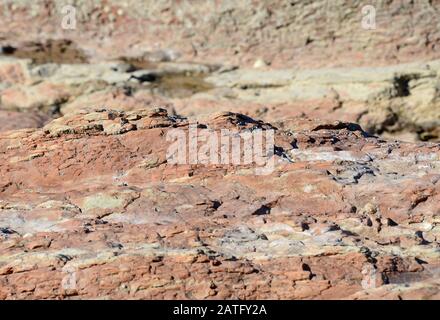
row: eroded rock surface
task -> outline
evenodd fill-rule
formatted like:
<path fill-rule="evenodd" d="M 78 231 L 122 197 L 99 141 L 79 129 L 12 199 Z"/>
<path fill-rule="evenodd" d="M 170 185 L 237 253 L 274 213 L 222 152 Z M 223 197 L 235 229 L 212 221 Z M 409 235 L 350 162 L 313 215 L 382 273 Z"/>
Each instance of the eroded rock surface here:
<path fill-rule="evenodd" d="M 377 28 L 367 31 L 362 25 L 364 1 L 198 1 L 112 0 L 74 1 L 76 28 L 62 28 L 68 1 L 4 0 L 0 7 L 0 299 L 435 299 L 440 299 L 440 60 L 439 1 L 375 1 Z M 192 129 L 216 132 L 227 129 L 231 137 L 274 130 L 273 170 L 258 176 L 255 164 L 172 164 L 166 160 L 171 143 L 167 135 L 177 129 L 189 136 Z"/>
<path fill-rule="evenodd" d="M 440 148 L 439 144 L 388 142 L 366 134 L 358 125 L 342 122 L 326 122 L 301 118 L 287 119 L 271 125 L 235 113 L 221 113 L 198 125 L 215 130 L 225 128 L 238 132 L 260 128 L 264 130 L 275 129 L 274 172 L 257 179 L 251 166 L 213 165 L 178 165 L 166 163 L 166 151 L 170 144 L 166 137 L 168 131 L 177 128 L 188 131 L 189 121 L 183 118 L 168 115 L 165 109 L 126 112 L 107 110 L 84 111 L 54 120 L 42 128 L 11 131 L 0 134 L 1 177 L 0 196 L 0 297 L 4 299 L 21 298 L 95 298 L 294 299 L 357 298 L 439 298 L 438 281 L 440 226 Z"/>
<path fill-rule="evenodd" d="M 134 65 L 119 60 L 94 64 L 38 64 L 29 59 L 21 59 L 10 57 L 0 57 L 0 106 L 2 110 L 43 113 L 51 119 L 90 107 L 98 108 L 106 106 L 116 110 L 126 111 L 147 108 L 160 105 L 172 112 L 200 120 L 222 111 L 238 112 L 270 122 L 291 117 L 304 116 L 330 121 L 339 120 L 359 123 L 370 133 L 405 141 L 438 141 L 440 124 L 439 81 L 439 59 L 422 63 L 403 64 L 384 67 L 341 68 L 306 70 L 285 69 L 281 70 L 266 70 L 227 68 L 223 66 L 180 62 L 160 62 L 148 69 L 137 69 Z"/>
<path fill-rule="evenodd" d="M 84 107 L 141 108 L 157 103 L 186 116 L 209 115 L 218 110 L 238 112 L 269 121 L 304 114 L 310 118 L 359 122 L 366 131 L 389 138 L 407 141 L 439 141 L 440 106 L 438 101 L 439 39 L 439 4 L 435 1 L 377 1 L 368 4 L 362 1 L 335 3 L 326 0 L 308 1 L 197 1 L 197 5 L 185 0 L 181 1 L 76 1 L 75 27 L 64 26 L 69 1 L 5 0 L 0 6 L 0 110 L 38 110 L 53 118 Z M 363 27 L 365 5 L 374 5 L 376 20 L 375 30 Z"/>
<path fill-rule="evenodd" d="M 230 0 L 218 1 L 168 1 L 108 0 L 78 1 L 74 3 L 77 13 L 76 30 L 60 28 L 66 13 L 62 8 L 73 3 L 68 0 L 61 0 L 52 2 L 25 0 L 4 0 L 0 7 L 0 39 L 5 38 L 4 42 L 13 48 L 41 42 L 40 51 L 54 52 L 45 40 L 65 38 L 81 44 L 77 47 L 68 45 L 68 53 L 80 49 L 94 59 L 123 56 L 157 61 L 172 60 L 177 58 L 222 63 L 226 61 L 236 65 L 254 66 L 270 65 L 277 68 L 299 66 L 303 68 L 337 66 L 384 65 L 412 61 L 416 58 L 427 59 L 438 58 L 438 43 L 440 35 L 436 27 L 439 23 L 438 2 L 429 0 L 408 1 L 328 1 L 276 0 L 260 1 L 246 0 L 238 2 Z M 362 9 L 365 5 L 374 5 L 377 23 L 374 31 L 362 28 L 362 19 L 366 16 Z M 51 47 L 59 47 L 66 44 L 62 42 Z"/>

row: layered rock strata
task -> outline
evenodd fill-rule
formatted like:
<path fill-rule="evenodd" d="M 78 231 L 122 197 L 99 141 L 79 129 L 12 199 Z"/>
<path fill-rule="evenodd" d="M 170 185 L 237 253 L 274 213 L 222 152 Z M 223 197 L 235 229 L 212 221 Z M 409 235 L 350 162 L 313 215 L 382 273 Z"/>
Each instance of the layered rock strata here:
<path fill-rule="evenodd" d="M 1 180 L 0 191 L 0 298 L 5 299 L 151 298 L 212 299 L 291 299 L 439 298 L 440 176 L 439 144 L 390 142 L 369 135 L 356 125 L 344 122 L 330 122 L 293 118 L 269 124 L 236 113 L 220 113 L 197 126 L 214 130 L 227 129 L 239 133 L 251 130 L 275 130 L 274 169 L 270 174 L 256 177 L 252 165 L 176 165 L 167 163 L 166 152 L 171 142 L 165 138 L 170 129 L 187 131 L 190 124 L 184 118 L 168 115 L 165 109 L 125 112 L 106 110 L 84 111 L 54 120 L 42 128 L 11 131 L 0 134 Z"/>

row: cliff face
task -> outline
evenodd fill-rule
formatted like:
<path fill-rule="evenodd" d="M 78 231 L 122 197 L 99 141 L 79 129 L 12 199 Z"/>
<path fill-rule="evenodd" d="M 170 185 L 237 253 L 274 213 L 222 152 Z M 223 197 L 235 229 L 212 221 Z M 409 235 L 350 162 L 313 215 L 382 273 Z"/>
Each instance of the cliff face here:
<path fill-rule="evenodd" d="M 439 266 L 440 218 L 440 158 L 439 45 L 437 1 L 378 1 L 373 4 L 376 11 L 376 30 L 362 28 L 363 1 L 191 1 L 119 1 L 76 1 L 76 29 L 62 29 L 67 1 L 4 1 L 0 6 L 0 270 L 0 299 L 156 298 L 207 299 L 297 299 L 440 298 Z M 189 160 L 191 156 L 203 154 L 203 139 L 194 150 L 189 145 L 192 132 L 219 137 L 226 131 L 229 138 L 263 135 L 266 145 L 274 136 L 269 170 L 262 175 L 257 161 L 234 163 Z M 185 162 L 172 164 L 168 156 L 174 145 L 170 136 L 184 136 Z M 246 155 L 246 144 L 239 141 L 239 157 Z M 220 143 L 210 151 L 221 152 Z"/>

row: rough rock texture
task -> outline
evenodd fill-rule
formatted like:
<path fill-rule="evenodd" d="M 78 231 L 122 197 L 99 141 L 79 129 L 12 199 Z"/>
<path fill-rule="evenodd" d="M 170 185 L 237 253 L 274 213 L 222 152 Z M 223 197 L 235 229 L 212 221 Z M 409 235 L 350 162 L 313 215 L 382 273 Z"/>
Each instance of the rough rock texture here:
<path fill-rule="evenodd" d="M 220 63 L 227 61 L 236 64 L 252 66 L 258 58 L 280 68 L 295 66 L 305 67 L 385 64 L 412 61 L 414 57 L 423 58 L 438 57 L 438 43 L 440 36 L 437 26 L 440 22 L 438 0 L 398 1 L 306 0 L 273 0 L 261 1 L 207 0 L 148 1 L 130 0 L 86 0 L 75 1 L 77 12 L 77 31 L 60 28 L 64 16 L 62 7 L 73 2 L 67 0 L 50 1 L 40 0 L 5 0 L 1 4 L 0 37 L 10 41 L 12 45 L 25 41 L 38 41 L 42 39 L 65 38 L 81 43 L 80 47 L 93 56 L 105 57 L 132 56 L 137 57 L 145 55 L 152 60 L 174 59 L 177 55 L 187 59 Z M 361 23 L 363 16 L 362 9 L 366 4 L 376 6 L 376 30 L 363 30 Z M 77 59 L 78 55 L 68 54 Z"/>
<path fill-rule="evenodd" d="M 363 1 L 284 1 L 278 0 L 256 1 L 167 1 L 109 0 L 75 1 L 77 24 L 74 30 L 62 29 L 63 7 L 72 1 L 8 0 L 0 2 L 0 299 L 379 299 L 440 299 L 440 64 L 439 1 L 369 1 L 377 10 L 377 29 L 367 30 L 361 27 Z M 169 130 L 191 131 L 192 125 L 217 132 L 228 128 L 232 135 L 275 129 L 274 170 L 268 176 L 255 175 L 255 165 L 177 165 L 166 162 Z"/>
<path fill-rule="evenodd" d="M 169 110 L 185 116 L 201 119 L 220 110 L 238 112 L 269 121 L 288 117 L 304 115 L 311 118 L 318 118 L 330 121 L 340 120 L 360 123 L 367 132 L 408 141 L 426 140 L 439 141 L 440 111 L 439 88 L 440 60 L 387 66 L 388 67 L 334 68 L 307 70 L 286 69 L 280 70 L 267 69 L 227 68 L 223 66 L 178 62 L 161 62 L 147 69 L 137 69 L 132 64 L 120 61 L 91 64 L 61 64 L 49 63 L 39 64 L 31 59 L 8 57 L 0 57 L 0 107 L 5 110 L 43 113 L 52 118 L 86 108 L 104 106 L 120 110 L 131 110 L 147 108 L 157 105 L 165 106 Z"/>
<path fill-rule="evenodd" d="M 366 134 L 359 126 L 342 122 L 324 122 L 295 118 L 278 122 L 273 126 L 233 113 L 220 113 L 204 124 L 211 129 L 227 128 L 240 132 L 253 128 L 277 128 L 275 139 L 276 148 L 274 173 L 256 180 L 251 166 L 173 165 L 166 162 L 166 132 L 172 128 L 188 129 L 188 121 L 168 114 L 163 108 L 158 110 L 123 112 L 104 110 L 73 114 L 53 121 L 41 129 L 11 131 L 0 135 L 1 176 L 0 195 L 1 254 L 0 261 L 0 298 L 132 298 L 258 299 L 389 298 L 439 298 L 438 272 L 440 253 L 440 146 L 435 144 L 414 144 L 384 141 Z M 74 277 L 74 288 L 60 285 L 67 278 Z M 374 289 L 363 290 L 362 281 L 374 281 Z"/>
<path fill-rule="evenodd" d="M 0 108 L 10 110 L 38 110 L 53 118 L 84 107 L 110 107 L 114 109 L 140 109 L 156 103 L 187 116 L 209 115 L 218 110 L 240 112 L 269 121 L 304 114 L 312 118 L 359 122 L 368 132 L 406 141 L 439 141 L 440 106 L 438 101 L 439 39 L 439 1 L 369 1 L 376 11 L 376 29 L 366 29 L 361 25 L 366 15 L 362 10 L 367 3 L 360 1 L 239 1 L 188 1 L 75 1 L 75 29 L 62 28 L 67 16 L 66 6 L 70 1 L 8 1 L 0 3 L 0 57 Z"/>

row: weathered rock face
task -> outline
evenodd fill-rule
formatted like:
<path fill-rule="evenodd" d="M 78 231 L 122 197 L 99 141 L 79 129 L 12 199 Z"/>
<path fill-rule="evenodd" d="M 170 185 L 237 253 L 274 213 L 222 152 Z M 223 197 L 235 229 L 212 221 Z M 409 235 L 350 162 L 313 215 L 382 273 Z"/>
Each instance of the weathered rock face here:
<path fill-rule="evenodd" d="M 241 132 L 254 128 L 275 129 L 274 171 L 262 179 L 256 179 L 252 167 L 227 165 L 174 165 L 166 162 L 167 133 L 174 128 L 189 130 L 187 119 L 167 115 L 165 109 L 125 112 L 102 110 L 73 114 L 53 121 L 41 129 L 12 131 L 0 134 L 1 177 L 0 200 L 1 251 L 0 268 L 0 298 L 191 298 L 198 299 L 253 298 L 297 299 L 397 297 L 438 298 L 439 286 L 435 275 L 439 267 L 440 204 L 440 146 L 435 144 L 390 143 L 370 136 L 355 125 L 342 122 L 322 122 L 300 118 L 280 121 L 272 126 L 234 113 L 220 113 L 199 126 L 214 130 L 225 129 Z"/>
<path fill-rule="evenodd" d="M 76 28 L 62 28 L 70 1 L 5 1 L 0 6 L 0 299 L 392 299 L 440 299 L 440 69 L 438 1 L 375 1 L 377 29 L 367 30 L 361 26 L 363 1 L 195 1 L 120 1 L 75 1 Z M 188 145 L 192 132 L 209 132 L 220 136 L 225 129 L 230 139 L 275 131 L 269 170 L 264 171 L 260 163 L 191 162 L 191 157 L 205 150 L 202 141 L 197 149 L 185 148 L 184 163 L 172 164 L 168 157 L 174 132 L 180 133 Z M 246 157 L 246 145 L 237 154 Z"/>
<path fill-rule="evenodd" d="M 0 57 L 0 78 L 2 82 L 0 89 L 0 106 L 4 110 L 42 113 L 51 118 L 92 107 L 96 108 L 107 107 L 118 110 L 132 110 L 150 108 L 156 105 L 164 106 L 171 112 L 194 118 L 202 119 L 220 110 L 239 112 L 271 122 L 279 119 L 304 115 L 311 118 L 318 118 L 328 121 L 340 120 L 360 123 L 367 132 L 408 141 L 438 141 L 440 124 L 439 81 L 439 59 L 423 63 L 414 63 L 371 68 L 343 68 L 304 70 L 285 69 L 279 70 L 238 69 L 212 65 L 177 62 L 160 62 L 149 69 L 138 69 L 131 64 L 121 61 L 93 64 L 56 64 L 52 63 L 38 64 L 29 59 L 21 59 L 10 57 Z"/>
<path fill-rule="evenodd" d="M 362 25 L 366 15 L 362 1 L 335 3 L 331 1 L 239 1 L 197 1 L 198 5 L 190 5 L 189 1 L 79 1 L 75 3 L 75 29 L 64 26 L 71 7 L 65 8 L 69 1 L 43 2 L 23 0 L 2 2 L 0 9 L 0 109 L 41 112 L 52 118 L 86 107 L 106 107 L 125 110 L 140 109 L 158 104 L 185 116 L 208 116 L 218 110 L 239 112 L 268 121 L 304 114 L 310 118 L 359 122 L 367 132 L 406 141 L 439 141 L 440 109 L 438 99 L 439 42 L 437 2 L 425 0 L 409 3 L 402 1 L 377 1 L 374 5 L 376 17 L 376 29 L 367 29 Z"/>
<path fill-rule="evenodd" d="M 439 23 L 438 2 L 429 0 L 408 1 L 375 1 L 371 2 L 357 1 L 298 0 L 290 1 L 277 0 L 261 1 L 248 0 L 237 2 L 232 0 L 216 1 L 166 1 L 110 0 L 76 1 L 76 31 L 69 28 L 72 24 L 63 29 L 62 24 L 69 11 L 62 8 L 71 2 L 67 0 L 52 1 L 6 0 L 1 4 L 0 37 L 10 41 L 9 45 L 14 46 L 24 41 L 38 41 L 42 39 L 65 38 L 78 42 L 83 49 L 96 57 L 143 56 L 153 61 L 174 59 L 179 56 L 185 59 L 222 63 L 226 61 L 236 64 L 251 66 L 259 59 L 274 66 L 283 68 L 297 66 L 301 67 L 371 65 L 413 61 L 414 57 L 429 59 L 438 56 L 438 43 L 440 35 L 436 27 Z M 362 9 L 367 4 L 376 6 L 376 30 L 366 30 L 361 26 L 366 14 Z M 68 46 L 68 57 L 79 57 L 74 47 Z M 40 47 L 40 52 L 54 52 L 48 45 Z M 59 46 L 67 46 L 63 42 Z"/>

